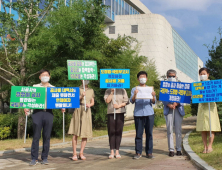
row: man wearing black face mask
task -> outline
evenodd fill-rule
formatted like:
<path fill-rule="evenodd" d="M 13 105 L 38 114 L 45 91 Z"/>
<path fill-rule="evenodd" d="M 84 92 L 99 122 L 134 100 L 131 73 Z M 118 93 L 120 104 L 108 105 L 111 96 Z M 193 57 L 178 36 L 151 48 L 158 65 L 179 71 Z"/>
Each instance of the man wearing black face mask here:
<path fill-rule="evenodd" d="M 47 161 L 50 145 L 50 140 L 51 132 L 53 124 L 53 116 L 52 109 L 37 109 L 35 110 L 34 110 L 32 115 L 33 125 L 33 138 L 31 150 L 31 154 L 32 160 L 29 165 L 32 166 L 36 165 L 38 162 L 39 142 L 40 137 L 41 139 L 41 132 L 42 130 L 43 141 L 43 148 L 41 157 L 42 161 L 42 164 L 48 165 L 48 159 Z M 40 82 L 42 83 L 33 85 L 33 87 L 54 87 L 49 83 L 50 77 L 50 72 L 47 70 L 42 69 L 39 73 L 39 79 L 42 81 Z M 29 109 L 24 109 L 26 115 L 28 115 L 30 114 Z M 65 112 L 65 109 L 62 109 L 62 112 Z"/>
<path fill-rule="evenodd" d="M 177 103 L 163 102 L 164 106 L 164 116 L 166 121 L 167 131 L 168 144 L 169 152 L 169 156 L 172 157 L 174 156 L 174 147 L 173 132 L 173 128 L 175 125 L 176 143 L 176 148 L 177 152 L 176 155 L 180 156 L 181 154 L 182 156 L 181 150 L 182 134 L 182 130 L 181 125 L 182 127 L 183 116 L 185 115 L 184 108 L 183 104 Z M 176 71 L 171 69 L 167 71 L 167 76 L 168 80 L 166 81 L 171 81 L 176 82 L 177 78 L 176 73 Z"/>

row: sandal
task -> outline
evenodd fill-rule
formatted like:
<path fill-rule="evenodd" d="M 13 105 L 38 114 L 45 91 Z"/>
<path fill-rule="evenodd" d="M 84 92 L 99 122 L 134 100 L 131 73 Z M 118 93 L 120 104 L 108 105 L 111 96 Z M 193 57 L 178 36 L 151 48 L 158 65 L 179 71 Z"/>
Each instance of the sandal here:
<path fill-rule="evenodd" d="M 113 159 L 114 157 L 114 155 L 109 155 L 109 159 Z"/>
<path fill-rule="evenodd" d="M 207 153 L 207 149 L 204 149 L 202 153 L 205 154 Z"/>
<path fill-rule="evenodd" d="M 212 149 L 213 148 L 209 149 L 208 148 L 207 153 L 210 153 L 214 150 Z"/>
<path fill-rule="evenodd" d="M 72 159 L 73 161 L 77 161 L 78 160 L 77 155 L 73 155 Z"/>
<path fill-rule="evenodd" d="M 115 156 L 118 160 L 119 159 L 121 158 L 121 155 L 119 154 Z"/>
<path fill-rule="evenodd" d="M 79 159 L 84 160 L 86 160 L 86 157 L 82 154 L 84 153 L 79 153 Z"/>

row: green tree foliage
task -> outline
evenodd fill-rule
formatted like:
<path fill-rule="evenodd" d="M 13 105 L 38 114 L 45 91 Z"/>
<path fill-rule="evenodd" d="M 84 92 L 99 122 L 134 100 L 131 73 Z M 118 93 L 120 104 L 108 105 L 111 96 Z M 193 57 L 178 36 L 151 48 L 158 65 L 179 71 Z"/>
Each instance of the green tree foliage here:
<path fill-rule="evenodd" d="M 54 0 L 45 0 L 44 2 L 40 0 L 21 0 L 13 2 L 1 1 L 2 11 L 0 11 L 0 38 L 1 42 L 0 51 L 0 60 L 1 58 L 0 66 L 0 70 L 4 73 L 0 75 L 0 79 L 12 86 L 17 85 L 23 86 L 27 84 L 27 79 L 32 76 L 33 76 L 32 72 L 28 72 L 27 68 L 30 63 L 27 57 L 27 53 L 29 49 L 29 41 L 32 37 L 36 35 L 40 27 L 44 25 L 44 21 L 45 17 L 53 6 Z M 22 138 L 24 131 L 24 115 L 21 115 L 18 120 L 18 138 Z M 18 13 L 19 19 L 17 20 L 14 19 L 14 14 L 10 14 L 7 9 L 11 8 Z M 39 8 L 39 3 L 42 3 L 43 9 Z"/>
<path fill-rule="evenodd" d="M 208 50 L 210 58 L 208 59 L 206 63 L 206 67 L 210 70 L 210 79 L 222 79 L 222 74 L 221 70 L 222 66 L 222 39 L 220 39 L 219 43 L 217 46 L 214 40 L 212 47 L 209 49 Z"/>
<path fill-rule="evenodd" d="M 222 66 L 222 40 L 221 38 L 219 42 L 217 42 L 216 37 L 213 42 L 213 44 L 210 49 L 208 45 L 208 50 L 210 58 L 208 59 L 206 63 L 206 67 L 210 70 L 210 79 L 214 80 L 215 79 L 222 79 L 222 74 L 221 70 Z M 221 126 L 222 124 L 222 106 L 219 102 L 217 105 L 218 106 L 218 110 Z M 219 29 L 219 33 L 221 36 L 220 31 L 220 27 Z"/>
<path fill-rule="evenodd" d="M 146 57 L 138 55 L 138 48 L 132 48 L 133 44 L 138 44 L 137 40 L 131 37 L 125 36 L 119 36 L 115 39 L 110 39 L 103 33 L 105 27 L 104 22 L 105 12 L 104 14 L 105 7 L 100 3 L 103 1 L 89 1 L 85 2 L 81 1 L 75 1 L 70 7 L 61 5 L 59 9 L 52 12 L 50 14 L 47 18 L 47 26 L 42 29 L 37 36 L 31 39 L 30 42 L 31 49 L 29 53 L 30 61 L 35 65 L 28 69 L 37 71 L 42 68 L 48 68 L 51 72 L 51 83 L 57 86 L 78 86 L 82 83 L 79 81 L 68 81 L 67 74 L 67 60 L 96 60 L 98 65 L 98 75 L 99 73 L 99 69 L 104 68 L 125 68 L 130 69 L 131 75 L 131 87 L 138 85 L 136 74 L 140 71 L 142 63 L 146 62 Z M 92 109 L 93 117 L 93 123 L 94 127 L 103 126 L 106 122 L 106 109 L 107 107 L 103 99 L 105 91 L 104 89 L 100 89 L 99 81 L 91 81 L 89 86 L 95 90 L 95 105 Z M 32 78 L 29 81 L 30 85 L 39 80 Z M 127 89 L 128 95 L 130 95 L 130 89 Z"/>
<path fill-rule="evenodd" d="M 103 33 L 105 26 L 104 22 L 105 16 L 105 7 L 102 3 L 102 0 L 93 1 L 93 0 L 86 1 L 78 0 L 66 7 L 62 2 L 57 10 L 55 7 L 53 11 L 48 12 L 42 20 L 42 22 L 36 31 L 28 39 L 27 45 L 28 49 L 25 54 L 25 64 L 26 75 L 24 81 L 24 85 L 32 85 L 39 82 L 37 74 L 39 70 L 43 68 L 51 70 L 51 78 L 50 83 L 58 87 L 77 87 L 82 83 L 79 81 L 68 81 L 67 66 L 67 60 L 96 60 L 98 65 L 98 75 L 99 73 L 99 69 L 104 68 L 123 68 L 130 69 L 131 77 L 131 87 L 135 87 L 138 83 L 136 75 L 147 61 L 146 57 L 138 55 L 138 44 L 137 40 L 131 37 L 125 36 L 119 36 L 115 39 L 110 39 Z M 89 86 L 95 90 L 95 105 L 92 109 L 94 127 L 103 126 L 106 122 L 106 105 L 103 98 L 105 91 L 104 89 L 100 89 L 99 81 L 91 81 Z M 147 66 L 148 71 L 151 72 L 151 68 L 149 68 L 154 66 L 152 64 Z M 127 89 L 128 94 L 130 98 L 130 89 Z M 22 57 L 22 54 L 16 53 L 18 56 Z M 17 37 L 16 41 L 19 45 L 19 40 Z M 11 79 L 12 83 L 16 82 Z M 13 43 L 15 41 L 8 41 Z M 15 63 L 20 63 L 16 61 Z M 15 68 L 20 68 L 19 66 Z"/>

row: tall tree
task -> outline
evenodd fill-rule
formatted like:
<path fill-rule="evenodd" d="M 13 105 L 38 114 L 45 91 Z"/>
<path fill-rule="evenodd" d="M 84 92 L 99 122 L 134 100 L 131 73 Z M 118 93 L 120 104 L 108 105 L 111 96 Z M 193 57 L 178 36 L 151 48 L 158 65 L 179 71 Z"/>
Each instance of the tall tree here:
<path fill-rule="evenodd" d="M 213 42 L 213 44 L 210 49 L 208 46 L 208 50 L 210 58 L 208 59 L 206 63 L 206 67 L 210 70 L 210 78 L 213 79 L 222 79 L 222 74 L 221 70 L 222 66 L 222 38 L 217 44 L 217 42 L 216 38 Z"/>
<path fill-rule="evenodd" d="M 57 86 L 79 86 L 81 82 L 79 81 L 68 81 L 67 74 L 67 59 L 78 60 L 96 60 L 99 68 L 126 68 L 130 69 L 131 77 L 131 87 L 136 86 L 138 82 L 137 81 L 136 74 L 140 71 L 142 64 L 147 61 L 144 56 L 138 56 L 138 48 L 132 48 L 133 44 L 138 44 L 137 40 L 131 37 L 125 36 L 119 36 L 115 39 L 109 39 L 104 33 L 105 6 L 101 5 L 103 1 L 91 1 L 91 0 L 84 2 L 80 0 L 74 2 L 70 7 L 62 5 L 60 6 L 59 10 L 52 12 L 50 16 L 47 17 L 48 26 L 41 30 L 37 36 L 31 39 L 31 50 L 29 53 L 30 57 L 35 66 L 34 69 L 38 70 L 40 68 L 48 68 L 52 72 L 51 77 L 51 82 Z M 95 105 L 92 109 L 94 127 L 103 125 L 106 121 L 106 105 L 103 98 L 105 90 L 99 88 L 99 81 L 91 81 L 90 86 L 94 89 L 96 96 L 95 101 Z M 30 83 L 35 81 L 34 77 L 28 82 Z M 130 96 L 130 88 L 127 91 Z"/>
<path fill-rule="evenodd" d="M 0 79 L 2 79 L 12 86 L 17 85 L 23 86 L 27 84 L 26 81 L 27 78 L 35 74 L 27 73 L 27 65 L 28 61 L 27 57 L 27 53 L 29 49 L 29 41 L 31 37 L 35 36 L 36 32 L 44 23 L 45 17 L 50 10 L 53 6 L 54 0 L 43 0 L 45 1 L 37 0 L 20 0 L 10 3 L 1 0 L 1 4 L 3 11 L 0 12 L 0 21 L 1 25 L 0 25 L 1 49 L 1 53 L 4 57 L 0 59 L 7 64 L 0 64 L 0 70 L 6 74 L 4 75 L 0 74 Z M 24 133 L 24 116 L 20 116 L 18 124 L 18 138 L 22 137 Z M 15 11 L 19 17 L 19 19 L 14 19 L 14 15 L 9 13 L 7 9 L 11 9 Z"/>

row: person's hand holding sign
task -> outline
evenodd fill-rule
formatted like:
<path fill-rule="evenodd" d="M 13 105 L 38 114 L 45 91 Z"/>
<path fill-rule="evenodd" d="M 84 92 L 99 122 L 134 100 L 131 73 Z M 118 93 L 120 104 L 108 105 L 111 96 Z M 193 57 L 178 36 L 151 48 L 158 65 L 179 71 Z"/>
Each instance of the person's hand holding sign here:
<path fill-rule="evenodd" d="M 134 94 L 132 98 L 132 99 L 134 103 L 138 92 L 140 91 L 136 89 L 134 92 Z"/>
<path fill-rule="evenodd" d="M 82 100 L 86 94 L 86 92 L 83 92 L 81 96 L 80 95 L 80 100 Z"/>
<path fill-rule="evenodd" d="M 112 106 L 116 109 L 120 108 L 121 107 L 117 104 L 115 104 Z"/>
<path fill-rule="evenodd" d="M 29 109 L 24 109 L 25 115 L 28 116 L 30 114 Z"/>
<path fill-rule="evenodd" d="M 114 89 L 111 89 L 111 93 L 113 96 L 114 92 Z"/>
<path fill-rule="evenodd" d="M 134 92 L 134 96 L 136 97 L 136 96 L 139 91 L 136 89 Z"/>
<path fill-rule="evenodd" d="M 167 106 L 171 109 L 173 109 L 174 111 L 175 107 L 173 104 L 168 104 Z"/>
<path fill-rule="evenodd" d="M 92 106 L 90 104 L 86 104 L 86 107 L 89 108 Z"/>
<path fill-rule="evenodd" d="M 153 97 L 152 102 L 154 105 L 155 103 L 155 98 L 156 94 L 154 90 L 152 93 L 151 93 Z"/>
<path fill-rule="evenodd" d="M 174 101 L 173 106 L 175 106 L 175 108 L 180 104 L 175 102 Z"/>
<path fill-rule="evenodd" d="M 83 92 L 82 94 L 83 98 L 86 94 L 86 92 Z"/>

